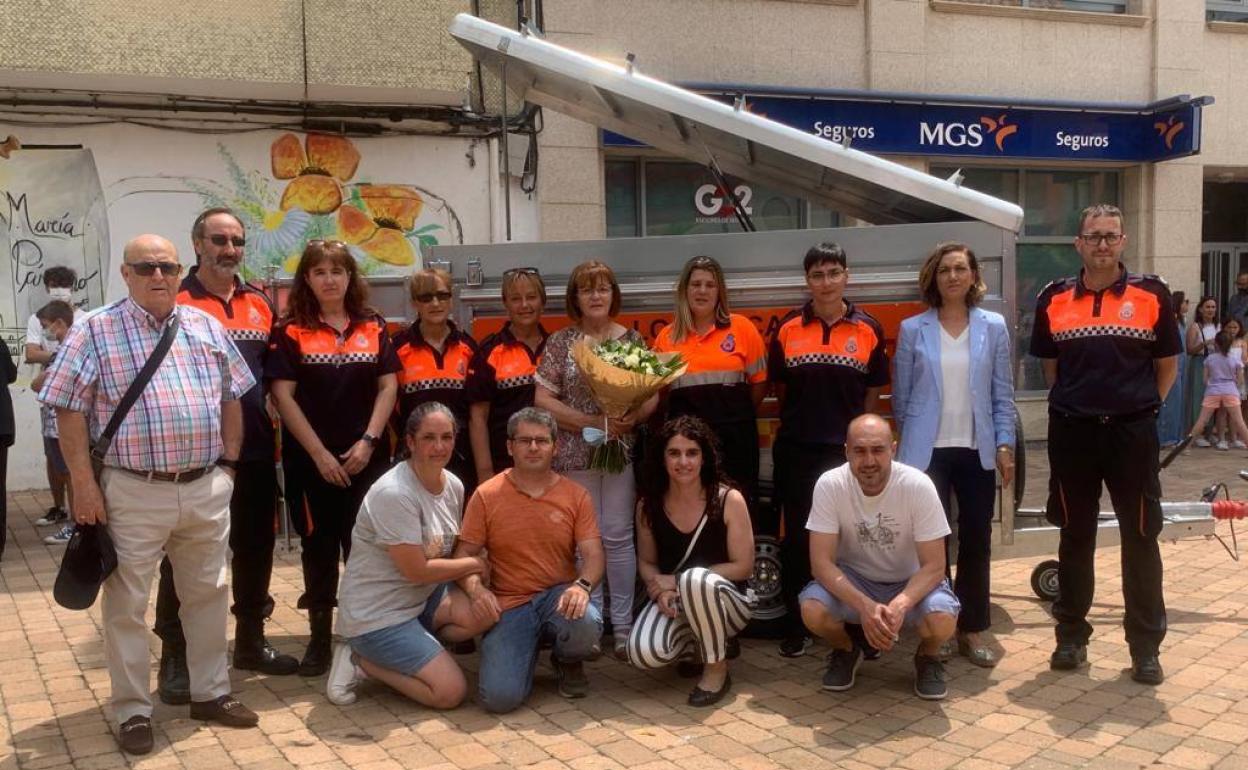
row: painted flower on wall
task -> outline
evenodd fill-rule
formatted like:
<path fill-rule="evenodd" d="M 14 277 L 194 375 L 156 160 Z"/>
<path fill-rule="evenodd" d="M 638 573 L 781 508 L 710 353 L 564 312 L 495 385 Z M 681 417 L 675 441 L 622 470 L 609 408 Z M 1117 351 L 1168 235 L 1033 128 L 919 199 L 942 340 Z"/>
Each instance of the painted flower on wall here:
<path fill-rule="evenodd" d="M 306 135 L 306 151 L 295 134 L 287 133 L 275 140 L 270 149 L 272 172 L 275 178 L 290 181 L 283 192 L 280 204 L 282 210 L 298 209 L 316 215 L 333 213 L 342 203 L 342 183 L 353 177 L 360 161 L 360 155 L 352 142 L 346 137 L 310 133 Z"/>
<path fill-rule="evenodd" d="M 412 231 L 424 205 L 423 199 L 417 191 L 407 186 L 361 184 L 353 190 L 352 202 L 340 206 L 337 217 L 339 233 L 346 243 L 358 246 L 364 253 L 379 261 L 398 266 L 408 266 L 415 262 L 416 252 L 407 234 Z"/>

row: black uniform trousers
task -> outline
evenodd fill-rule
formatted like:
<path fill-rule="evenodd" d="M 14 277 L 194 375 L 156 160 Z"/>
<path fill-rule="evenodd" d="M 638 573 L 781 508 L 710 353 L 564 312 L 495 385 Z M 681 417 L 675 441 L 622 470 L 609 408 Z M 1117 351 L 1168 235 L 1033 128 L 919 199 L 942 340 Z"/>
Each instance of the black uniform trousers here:
<path fill-rule="evenodd" d="M 799 444 L 782 440 L 773 445 L 773 456 L 775 495 L 781 506 L 784 526 L 784 535 L 781 545 L 781 586 L 787 612 L 786 632 L 792 638 L 806 633 L 800 612 L 799 594 L 812 578 L 809 553 L 809 534 L 806 528 L 810 513 L 814 486 L 820 476 L 827 471 L 843 465 L 846 461 L 843 447 Z"/>
<path fill-rule="evenodd" d="M 230 504 L 230 526 L 229 543 L 231 551 L 232 613 L 239 619 L 265 620 L 274 610 L 274 601 L 269 592 L 274 556 L 277 489 L 276 470 L 272 460 L 239 462 Z M 179 615 L 180 604 L 177 597 L 171 566 L 167 557 L 160 564 L 156 609 L 155 631 L 165 644 L 180 649 L 184 647 L 185 641 Z"/>
<path fill-rule="evenodd" d="M 956 497 L 958 505 L 957 534 L 958 547 L 956 577 L 953 581 L 954 591 L 962 605 L 957 624 L 958 630 L 966 633 L 987 630 L 990 624 L 989 613 L 991 543 L 991 529 L 995 498 L 995 470 L 986 470 L 982 466 L 978 450 L 964 447 L 934 447 L 926 473 L 933 482 L 952 529 L 952 499 Z M 946 577 L 950 576 L 949 550 L 946 546 Z"/>
<path fill-rule="evenodd" d="M 1150 410 L 1132 415 L 1112 418 L 1076 417 L 1050 412 L 1048 449 L 1051 473 L 1046 518 L 1061 529 L 1059 551 L 1059 596 L 1053 606 L 1057 642 L 1087 643 L 1093 630 L 1085 618 L 1093 601 L 1095 551 L 1102 481 L 1108 489 L 1119 526 L 1126 637 L 1132 656 L 1156 655 L 1168 629 L 1163 596 L 1163 571 L 1157 539 L 1163 525 L 1160 501 L 1159 450 L 1155 412 Z"/>
<path fill-rule="evenodd" d="M 722 473 L 736 484 L 746 500 L 749 510 L 754 513 L 757 495 L 760 451 L 758 444 L 759 440 L 757 423 L 755 419 L 716 422 L 712 420 L 706 420 L 718 439 Z"/>
<path fill-rule="evenodd" d="M 283 455 L 288 506 L 293 527 L 301 538 L 301 555 L 305 590 L 297 602 L 297 608 L 315 611 L 330 610 L 336 606 L 340 558 L 344 563 L 350 554 L 352 532 L 363 497 L 375 481 L 390 468 L 389 447 L 384 445 L 377 448 L 367 466 L 351 478 L 350 486 L 343 488 L 330 484 L 322 478 L 311 458 L 300 449 L 287 447 Z"/>

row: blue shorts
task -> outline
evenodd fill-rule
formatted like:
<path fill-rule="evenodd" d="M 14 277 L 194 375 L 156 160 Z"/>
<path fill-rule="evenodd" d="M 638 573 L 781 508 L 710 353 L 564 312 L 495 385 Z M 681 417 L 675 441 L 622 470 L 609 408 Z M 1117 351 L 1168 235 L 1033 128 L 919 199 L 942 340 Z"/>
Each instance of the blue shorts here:
<path fill-rule="evenodd" d="M 45 436 L 43 439 L 45 455 L 50 462 L 54 471 L 58 474 L 64 476 L 70 474 L 62 452 L 59 445 L 59 439 Z"/>
<path fill-rule="evenodd" d="M 908 628 L 915 626 L 924 616 L 934 613 L 945 613 L 956 617 L 962 607 L 946 578 L 907 613 L 902 626 Z M 809 600 L 817 601 L 827 607 L 833 617 L 843 622 L 859 624 L 861 620 L 857 609 L 846 605 L 816 581 L 811 581 L 799 594 L 799 602 Z M 903 591 L 908 581 L 889 583 L 874 582 L 863 577 L 850 568 L 838 565 L 849 581 L 861 592 L 878 603 L 886 604 Z"/>
<path fill-rule="evenodd" d="M 438 608 L 448 594 L 448 583 L 443 583 L 438 586 L 429 597 L 422 612 L 416 617 L 392 626 L 372 631 L 350 639 L 349 643 L 354 653 L 376 665 L 409 676 L 414 676 L 445 649 L 434 635 L 433 621 Z"/>

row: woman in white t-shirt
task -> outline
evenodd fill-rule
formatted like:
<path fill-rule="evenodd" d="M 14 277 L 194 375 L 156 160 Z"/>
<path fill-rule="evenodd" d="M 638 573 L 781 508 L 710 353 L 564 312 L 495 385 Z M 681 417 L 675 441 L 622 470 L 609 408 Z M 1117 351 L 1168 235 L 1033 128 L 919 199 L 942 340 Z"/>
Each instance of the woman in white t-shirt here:
<path fill-rule="evenodd" d="M 338 635 L 348 640 L 336 647 L 326 686 L 328 699 L 339 706 L 355 702 L 358 681 L 373 677 L 423 705 L 446 709 L 456 707 L 466 697 L 467 685 L 459 666 L 438 640 L 453 642 L 469 640 L 494 624 L 480 620 L 471 610 L 467 596 L 452 582 L 467 575 L 489 573 L 484 557 L 450 558 L 457 541 L 463 505 L 463 483 L 445 468 L 453 455 L 458 427 L 450 409 L 439 402 L 427 402 L 416 407 L 406 421 L 404 441 L 411 456 L 380 477 L 366 493 L 352 532 L 351 555 L 339 588 Z"/>
<path fill-rule="evenodd" d="M 1188 421 L 1194 424 L 1201 410 L 1205 386 L 1203 371 L 1205 357 L 1214 350 L 1213 340 L 1219 329 L 1217 300 L 1211 296 L 1205 296 L 1200 299 L 1193 314 L 1193 320 L 1188 326 L 1185 336 L 1185 347 L 1188 355 L 1186 393 Z M 1196 447 L 1209 447 L 1213 445 L 1204 435 L 1196 437 L 1195 442 Z"/>
<path fill-rule="evenodd" d="M 893 414 L 901 434 L 897 460 L 923 471 L 932 479 L 948 517 L 954 495 L 958 502 L 958 554 L 954 589 L 963 607 L 958 619 L 957 649 L 974 664 L 983 667 L 996 666 L 997 655 L 980 634 L 989 628 L 989 599 L 991 528 L 995 499 L 995 470 L 1000 473 L 1003 485 L 1010 485 L 1014 470 L 1015 418 L 1008 329 L 1002 315 L 975 307 L 986 291 L 975 255 L 964 243 L 942 243 L 932 252 L 920 271 L 920 291 L 929 310 L 903 321 L 896 350 L 892 397 Z"/>

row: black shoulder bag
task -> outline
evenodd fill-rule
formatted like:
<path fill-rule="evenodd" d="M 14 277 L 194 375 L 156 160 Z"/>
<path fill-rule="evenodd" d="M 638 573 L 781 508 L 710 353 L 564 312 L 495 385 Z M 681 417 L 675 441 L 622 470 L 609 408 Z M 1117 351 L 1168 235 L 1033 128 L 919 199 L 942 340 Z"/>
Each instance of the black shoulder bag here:
<path fill-rule="evenodd" d="M 94 476 L 98 482 L 104 466 L 104 460 L 113 439 L 122 422 L 139 398 L 170 349 L 179 329 L 180 322 L 175 310 L 165 327 L 155 348 L 146 361 L 138 374 L 127 389 L 114 413 L 98 439 L 91 447 L 90 456 Z"/>

